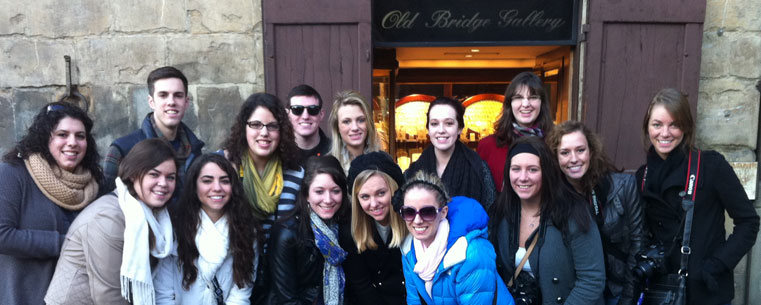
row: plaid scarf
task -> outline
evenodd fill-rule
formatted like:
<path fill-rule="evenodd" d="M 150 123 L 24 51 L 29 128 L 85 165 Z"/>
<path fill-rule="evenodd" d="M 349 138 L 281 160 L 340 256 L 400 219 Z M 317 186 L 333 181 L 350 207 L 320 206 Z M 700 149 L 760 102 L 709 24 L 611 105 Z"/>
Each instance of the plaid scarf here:
<path fill-rule="evenodd" d="M 543 131 L 539 128 L 538 129 L 538 124 L 533 125 L 535 126 L 529 127 L 523 127 L 518 124 L 514 122 L 512 124 L 513 128 L 513 132 L 517 134 L 519 136 L 524 136 L 528 135 L 535 136 L 542 138 L 544 137 L 544 135 Z"/>

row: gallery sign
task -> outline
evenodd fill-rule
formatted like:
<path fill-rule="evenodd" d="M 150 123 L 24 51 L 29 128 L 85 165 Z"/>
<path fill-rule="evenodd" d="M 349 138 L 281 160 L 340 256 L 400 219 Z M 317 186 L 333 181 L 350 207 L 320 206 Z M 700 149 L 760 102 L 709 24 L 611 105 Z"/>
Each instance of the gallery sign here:
<path fill-rule="evenodd" d="M 575 45 L 578 25 L 578 0 L 503 0 L 497 1 L 469 0 L 376 0 L 373 3 L 373 38 L 375 46 L 414 46 L 479 45 Z"/>

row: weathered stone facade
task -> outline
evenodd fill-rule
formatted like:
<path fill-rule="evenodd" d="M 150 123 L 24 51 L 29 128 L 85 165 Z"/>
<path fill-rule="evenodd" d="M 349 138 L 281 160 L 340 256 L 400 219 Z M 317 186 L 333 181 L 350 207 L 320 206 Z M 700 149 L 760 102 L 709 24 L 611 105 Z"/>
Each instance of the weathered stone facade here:
<path fill-rule="evenodd" d="M 181 69 L 189 79 L 189 92 L 192 102 L 184 120 L 207 144 L 206 151 L 219 148 L 243 99 L 252 93 L 264 90 L 261 0 L 235 0 L 213 1 L 191 0 L 177 2 L 135 1 L 86 1 L 71 2 L 47 0 L 28 2 L 2 0 L 0 14 L 0 108 L 4 114 L 0 119 L 0 151 L 7 151 L 24 134 L 34 115 L 43 104 L 60 99 L 66 92 L 66 68 L 63 56 L 70 55 L 72 59 L 72 81 L 90 102 L 89 112 L 95 121 L 95 132 L 99 150 L 103 153 L 114 139 L 136 128 L 148 111 L 146 80 L 148 73 L 157 67 L 171 65 Z"/>

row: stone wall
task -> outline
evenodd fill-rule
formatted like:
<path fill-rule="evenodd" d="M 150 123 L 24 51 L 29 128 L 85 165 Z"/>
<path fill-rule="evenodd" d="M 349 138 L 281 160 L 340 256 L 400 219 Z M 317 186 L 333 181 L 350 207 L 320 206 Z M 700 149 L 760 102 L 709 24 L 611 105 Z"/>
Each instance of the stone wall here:
<path fill-rule="evenodd" d="M 707 0 L 706 17 L 704 25 L 697 121 L 698 141 L 705 148 L 715 149 L 721 152 L 731 161 L 757 161 L 759 114 L 761 96 L 755 86 L 761 81 L 761 10 L 761 0 Z M 732 304 L 761 304 L 761 238 L 758 238 L 753 251 L 735 267 L 735 299 Z M 755 204 L 757 212 L 761 213 L 761 200 L 756 200 Z M 732 224 L 728 217 L 726 231 L 731 232 Z"/>
<path fill-rule="evenodd" d="M 261 0 L 181 1 L 57 1 L 53 0 L 27 1 L 0 0 L 0 51 L 0 112 L 0 151 L 5 152 L 25 133 L 32 118 L 43 104 L 60 99 L 66 92 L 66 68 L 63 56 L 70 55 L 72 59 L 72 81 L 90 102 L 89 112 L 95 123 L 94 129 L 99 149 L 103 154 L 113 140 L 136 128 L 148 111 L 146 80 L 148 73 L 157 67 L 171 65 L 183 71 L 189 79 L 189 94 L 192 101 L 184 120 L 207 144 L 206 151 L 218 149 L 230 129 L 229 123 L 236 113 L 242 100 L 252 93 L 264 90 Z"/>

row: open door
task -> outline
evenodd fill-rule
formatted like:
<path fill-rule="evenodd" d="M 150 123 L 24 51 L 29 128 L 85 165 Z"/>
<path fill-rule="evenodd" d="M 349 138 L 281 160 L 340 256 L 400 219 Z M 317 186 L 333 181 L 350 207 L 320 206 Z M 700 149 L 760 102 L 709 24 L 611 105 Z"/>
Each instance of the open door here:
<path fill-rule="evenodd" d="M 371 5 L 371 0 L 262 0 L 264 28 L 265 86 L 267 92 L 285 99 L 291 88 L 302 83 L 312 85 L 323 98 L 326 117 L 321 127 L 327 132 L 327 115 L 331 110 L 333 96 L 339 91 L 352 89 L 361 93 L 370 103 L 372 74 Z"/>
<path fill-rule="evenodd" d="M 603 137 L 606 151 L 618 167 L 633 170 L 645 162 L 645 153 L 641 138 L 642 119 L 651 98 L 660 88 L 673 87 L 687 93 L 694 117 L 696 115 L 703 22 L 705 17 L 706 0 L 662 1 L 658 0 L 625 1 L 589 0 L 588 21 L 582 28 L 586 35 L 586 48 L 583 83 L 583 119 L 587 125 Z"/>

